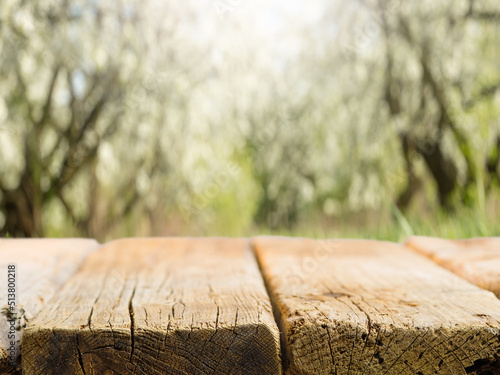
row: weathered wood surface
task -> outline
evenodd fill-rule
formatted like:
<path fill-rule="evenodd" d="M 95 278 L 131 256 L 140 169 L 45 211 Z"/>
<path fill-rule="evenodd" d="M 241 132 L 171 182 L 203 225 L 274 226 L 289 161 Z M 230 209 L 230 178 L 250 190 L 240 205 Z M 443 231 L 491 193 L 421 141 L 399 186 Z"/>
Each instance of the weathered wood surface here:
<path fill-rule="evenodd" d="M 494 295 L 471 284 L 409 249 L 396 244 L 371 241 L 321 241 L 263 237 L 254 240 L 254 247 L 270 293 L 283 336 L 285 374 L 450 374 L 498 374 L 500 370 L 500 302 Z"/>
<path fill-rule="evenodd" d="M 99 246 L 95 240 L 79 239 L 0 239 L 0 306 L 1 310 L 0 317 L 0 375 L 14 371 L 15 367 L 10 366 L 9 336 L 10 326 L 9 319 L 16 317 L 16 356 L 19 356 L 21 339 L 25 323 L 31 321 L 39 312 L 45 304 L 61 287 L 78 268 L 89 254 Z M 17 305 L 14 311 L 10 311 L 7 305 L 8 298 L 8 287 L 7 278 L 9 265 L 15 265 L 15 301 Z"/>
<path fill-rule="evenodd" d="M 66 285 L 51 303 L 51 307 L 42 311 L 25 333 L 23 341 L 22 363 L 24 375 L 102 374 L 281 374 L 281 365 L 278 329 L 272 315 L 271 304 L 248 240 L 228 239 L 130 239 L 111 242 L 89 257 L 81 269 Z"/>
<path fill-rule="evenodd" d="M 460 240 L 451 240 L 436 238 L 415 236 L 407 239 L 406 245 L 429 257 L 437 263 L 469 281 L 485 289 L 492 291 L 496 296 L 500 298 L 500 237 L 482 238 L 476 238 Z"/>

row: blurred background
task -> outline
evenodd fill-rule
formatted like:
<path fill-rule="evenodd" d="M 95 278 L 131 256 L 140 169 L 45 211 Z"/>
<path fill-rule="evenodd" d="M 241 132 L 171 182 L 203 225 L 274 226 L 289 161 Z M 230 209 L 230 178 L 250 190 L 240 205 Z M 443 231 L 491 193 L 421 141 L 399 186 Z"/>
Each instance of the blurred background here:
<path fill-rule="evenodd" d="M 500 235 L 500 59 L 500 5 L 497 0 L 353 0 L 266 1 L 260 0 L 115 0 L 1 0 L 0 5 L 0 236 L 39 237 L 90 236 L 102 241 L 125 236 L 210 235 L 249 236 L 257 233 L 321 237 L 361 237 L 401 241 L 412 234 L 458 237 Z"/>

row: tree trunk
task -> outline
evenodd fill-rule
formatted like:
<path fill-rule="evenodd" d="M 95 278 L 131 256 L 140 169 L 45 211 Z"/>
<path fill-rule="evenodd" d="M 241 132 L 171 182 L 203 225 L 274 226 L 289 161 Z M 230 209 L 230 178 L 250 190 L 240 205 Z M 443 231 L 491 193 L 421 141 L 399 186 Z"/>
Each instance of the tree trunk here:
<path fill-rule="evenodd" d="M 424 160 L 437 186 L 439 202 L 442 208 L 449 210 L 452 208 L 451 195 L 457 185 L 457 168 L 451 159 L 446 157 L 443 153 L 439 139 L 437 140 L 432 140 L 432 144 L 431 147 L 427 147 L 417 146 L 417 150 Z"/>
<path fill-rule="evenodd" d="M 89 192 L 87 205 L 89 210 L 87 216 L 83 221 L 78 224 L 85 236 L 99 240 L 103 240 L 105 236 L 106 228 L 99 211 L 99 198 L 100 192 L 99 185 L 99 181 L 97 177 L 97 158 L 95 158 L 90 162 L 89 169 Z"/>
<path fill-rule="evenodd" d="M 21 179 L 20 185 L 17 189 L 4 191 L 3 203 L 6 219 L 5 226 L 0 232 L 3 236 L 7 235 L 13 237 L 39 237 L 43 236 L 42 212 L 42 200 L 43 202 L 42 192 L 33 185 L 31 178 L 28 173 L 24 173 Z"/>
<path fill-rule="evenodd" d="M 494 146 L 486 162 L 486 166 L 485 167 L 489 177 L 488 189 L 490 189 L 494 183 L 500 184 L 499 165 L 500 167 L 500 136 L 497 136 L 496 144 Z"/>
<path fill-rule="evenodd" d="M 407 184 L 405 190 L 401 192 L 397 200 L 396 204 L 399 209 L 403 211 L 407 209 L 412 199 L 415 194 L 420 188 L 421 182 L 416 175 L 413 165 L 413 155 L 415 152 L 415 145 L 413 140 L 409 133 L 405 133 L 400 135 L 400 139 L 404 158 L 406 167 Z"/>

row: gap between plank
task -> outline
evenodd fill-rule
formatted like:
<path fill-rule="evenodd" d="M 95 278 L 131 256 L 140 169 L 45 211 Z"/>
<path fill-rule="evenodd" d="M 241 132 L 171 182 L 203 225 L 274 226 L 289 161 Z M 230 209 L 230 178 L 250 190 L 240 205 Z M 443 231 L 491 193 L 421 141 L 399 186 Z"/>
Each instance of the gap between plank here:
<path fill-rule="evenodd" d="M 281 358 L 282 372 L 284 375 L 287 361 L 286 348 L 286 340 L 285 333 L 282 326 L 282 317 L 281 310 L 277 301 L 277 299 L 271 289 L 271 288 L 266 279 L 262 265 L 259 260 L 254 244 L 253 239 L 250 239 L 250 247 L 254 258 L 258 266 L 260 274 L 262 278 L 268 296 L 270 300 L 274 319 L 280 332 L 280 350 Z"/>

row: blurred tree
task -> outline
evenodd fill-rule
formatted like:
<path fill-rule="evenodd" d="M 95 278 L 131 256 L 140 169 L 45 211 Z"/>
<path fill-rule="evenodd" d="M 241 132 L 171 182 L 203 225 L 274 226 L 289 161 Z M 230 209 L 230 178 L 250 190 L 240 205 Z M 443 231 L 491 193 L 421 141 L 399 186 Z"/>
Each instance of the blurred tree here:
<path fill-rule="evenodd" d="M 107 5 L 93 2 L 65 1 L 13 1 L 0 4 L 2 19 L 2 57 L 0 64 L 2 95 L 7 111 L 2 137 L 14 136 L 17 160 L 11 166 L 4 160 L 0 174 L 0 209 L 7 220 L 0 233 L 15 236 L 35 237 L 44 235 L 43 209 L 55 198 L 62 203 L 68 214 L 86 235 L 93 235 L 92 223 L 96 210 L 98 184 L 95 173 L 95 165 L 100 145 L 115 133 L 128 110 L 125 99 L 136 83 L 142 45 L 134 30 L 142 20 L 138 9 L 122 4 Z M 85 218 L 78 218 L 67 198 L 67 189 L 83 171 L 87 173 L 90 185 L 90 195 L 78 197 L 80 201 L 89 199 Z M 116 216 L 126 214 L 136 199 L 133 193 L 129 199 L 125 193 L 123 211 Z"/>
<path fill-rule="evenodd" d="M 434 14 L 424 11 L 408 14 L 398 13 L 394 22 L 395 31 L 385 30 L 386 39 L 401 37 L 413 51 L 412 56 L 420 66 L 419 83 L 411 85 L 419 91 L 420 102 L 411 110 L 414 125 L 401 134 L 402 145 L 405 155 L 410 161 L 408 171 L 408 188 L 412 189 L 414 174 L 412 166 L 410 152 L 421 156 L 436 184 L 440 203 L 442 207 L 449 209 L 453 207 L 453 193 L 457 194 L 465 204 L 473 203 L 473 192 L 477 187 L 478 179 L 482 179 L 489 160 L 493 160 L 488 152 L 482 154 L 475 151 L 472 139 L 466 132 L 464 113 L 472 108 L 471 99 L 476 104 L 489 99 L 500 86 L 499 75 L 484 77 L 490 62 L 484 60 L 484 66 L 478 65 L 476 69 L 471 71 L 464 61 L 458 62 L 459 68 L 454 70 L 445 68 L 456 64 L 457 52 L 471 53 L 468 43 L 482 45 L 481 40 L 489 30 L 479 25 L 479 36 L 471 35 L 470 21 L 476 19 L 472 1 L 466 15 L 457 10 L 455 2 L 446 3 Z M 399 88 L 400 92 L 408 89 L 408 83 L 394 81 L 394 66 L 391 56 L 391 42 L 387 39 L 386 92 L 386 99 L 393 115 L 400 114 L 393 110 L 394 104 L 399 100 L 396 96 Z M 460 182 L 458 175 L 458 158 L 446 150 L 446 133 L 453 139 L 457 150 L 465 164 L 465 178 Z M 443 34 L 430 31 L 429 22 L 443 30 Z M 481 47 L 472 51 L 479 56 L 489 53 Z M 489 172 L 497 176 L 499 172 L 490 162 Z M 480 131 L 481 124 L 473 124 L 471 130 Z M 419 135 L 418 128 L 426 126 L 427 131 Z M 492 129 L 493 135 L 498 141 L 499 135 L 498 130 Z M 398 202 L 403 208 L 406 203 L 402 196 Z M 476 86 L 487 79 L 487 86 Z M 493 153 L 497 148 L 497 141 L 493 145 Z M 416 36 L 413 30 L 419 30 L 419 37 Z M 479 91 L 478 96 L 469 90 Z M 414 22 L 420 22 L 418 26 L 411 25 Z M 495 17 L 479 18 L 491 20 Z M 454 96 L 458 96 L 457 101 L 453 102 Z"/>
<path fill-rule="evenodd" d="M 261 12 L 247 12 L 237 7 L 221 17 L 209 3 L 148 0 L 141 3 L 125 0 L 111 4 L 90 0 L 9 0 L 0 2 L 0 234 L 13 236 L 86 235 L 102 239 L 126 235 L 158 235 L 181 232 L 204 234 L 246 231 L 249 226 L 292 229 L 311 217 L 357 215 L 371 210 L 377 213 L 395 205 L 407 209 L 420 191 L 446 209 L 474 203 L 500 183 L 500 93 L 499 6 L 492 0 L 444 0 L 409 3 L 398 0 L 316 1 L 304 9 L 259 3 Z"/>
<path fill-rule="evenodd" d="M 311 171 L 308 167 L 306 155 L 310 148 L 309 140 L 297 124 L 299 113 L 293 115 L 290 109 L 278 110 L 279 106 L 271 105 L 268 111 L 264 111 L 257 117 L 255 109 L 249 116 L 249 132 L 246 138 L 245 150 L 251 161 L 254 176 L 261 188 L 258 200 L 254 221 L 258 225 L 267 227 L 271 229 L 285 228 L 292 229 L 299 219 L 299 211 L 303 204 L 302 194 L 301 190 L 306 176 L 315 177 L 308 175 Z"/>
<path fill-rule="evenodd" d="M 481 105 L 492 101 L 500 86 L 498 63 L 500 56 L 496 47 L 500 34 L 498 19 L 500 12 L 495 2 L 481 2 L 480 7 L 472 1 L 426 1 L 408 4 L 399 1 L 368 0 L 359 2 L 365 16 L 355 22 L 365 26 L 358 28 L 357 38 L 348 42 L 349 62 L 372 72 L 368 81 L 370 95 L 363 95 L 361 102 L 378 102 L 387 108 L 388 122 L 397 132 L 405 167 L 406 183 L 396 200 L 398 206 L 405 210 L 422 185 L 423 176 L 417 172 L 416 164 L 421 159 L 436 187 L 438 202 L 445 209 L 454 208 L 457 199 L 466 204 L 472 204 L 475 200 L 477 189 L 498 180 L 499 172 L 498 148 L 500 136 L 500 130 L 494 123 L 496 118 L 490 115 L 486 121 Z M 387 119 L 383 110 L 374 122 L 377 127 Z M 379 75 L 383 80 L 371 79 Z"/>

